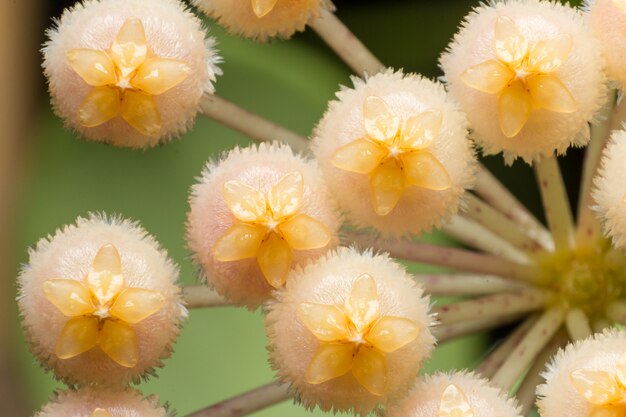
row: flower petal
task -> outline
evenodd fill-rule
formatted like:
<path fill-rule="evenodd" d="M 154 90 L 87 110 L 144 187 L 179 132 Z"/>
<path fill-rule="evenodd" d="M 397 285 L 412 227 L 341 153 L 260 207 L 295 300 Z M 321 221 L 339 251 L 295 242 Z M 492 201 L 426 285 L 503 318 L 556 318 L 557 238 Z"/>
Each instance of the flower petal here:
<path fill-rule="evenodd" d="M 52 279 L 43 282 L 43 289 L 45 297 L 66 316 L 71 317 L 80 316 L 92 313 L 96 310 L 93 303 L 88 289 L 79 281 L 67 279 Z"/>
<path fill-rule="evenodd" d="M 419 327 L 414 321 L 404 318 L 387 316 L 389 317 L 383 317 L 377 321 L 365 336 L 365 339 L 369 342 L 376 348 L 386 353 L 393 352 L 401 348 L 414 340 L 419 333 Z"/>
<path fill-rule="evenodd" d="M 499 16 L 496 22 L 495 29 L 495 35 L 494 44 L 497 57 L 502 61 L 512 65 L 516 65 L 520 63 L 526 55 L 528 48 L 528 41 L 521 33 L 518 27 L 513 20 L 506 16 Z"/>
<path fill-rule="evenodd" d="M 140 322 L 157 312 L 165 305 L 165 298 L 160 292 L 142 288 L 128 288 L 120 294 L 109 311 L 111 315 L 124 321 L 130 324 L 135 324 Z"/>
<path fill-rule="evenodd" d="M 532 98 L 530 94 L 524 87 L 520 81 L 516 81 L 502 91 L 498 100 L 498 113 L 499 123 L 502 131 L 505 136 L 510 138 L 516 136 L 522 129 L 528 120 L 532 109 Z"/>
<path fill-rule="evenodd" d="M 617 405 L 611 405 L 606 407 L 592 409 L 587 417 L 624 417 L 626 414 L 626 406 L 622 404 Z"/>
<path fill-rule="evenodd" d="M 332 157 L 332 163 L 338 168 L 346 171 L 363 174 L 369 173 L 377 167 L 388 154 L 388 152 L 386 148 L 366 139 L 359 139 L 337 149 Z"/>
<path fill-rule="evenodd" d="M 571 51 L 573 44 L 572 36 L 568 34 L 562 34 L 562 35 L 549 39 L 537 41 L 530 49 L 527 65 L 527 71 L 534 72 L 548 73 L 556 71 L 567 59 Z"/>
<path fill-rule="evenodd" d="M 285 175 L 275 184 L 271 188 L 268 194 L 268 202 L 275 219 L 282 219 L 295 213 L 301 204 L 304 186 L 303 178 L 301 173 L 296 170 Z"/>
<path fill-rule="evenodd" d="M 138 70 L 134 77 L 132 78 L 131 83 L 134 87 L 153 95 L 159 95 L 169 90 L 184 81 L 192 71 L 184 62 L 172 59 L 160 58 L 153 58 L 146 61 Z"/>
<path fill-rule="evenodd" d="M 586 400 L 595 405 L 604 405 L 620 401 L 623 395 L 618 382 L 615 376 L 608 372 L 580 369 L 573 371 L 570 375 L 570 380 L 577 391 L 584 396 Z"/>
<path fill-rule="evenodd" d="M 439 410 L 437 416 L 440 417 L 474 417 L 474 412 L 465 394 L 461 389 L 461 388 L 454 384 L 449 384 L 444 391 L 442 395 Z"/>
<path fill-rule="evenodd" d="M 562 83 L 558 77 L 550 75 L 536 75 L 528 77 L 526 81 L 532 97 L 535 107 L 541 108 L 560 113 L 571 113 L 577 111 L 577 103 L 566 86 Z"/>
<path fill-rule="evenodd" d="M 112 416 L 107 410 L 100 408 L 96 408 L 98 409 L 95 409 L 91 416 L 92 417 L 112 417 Z"/>
<path fill-rule="evenodd" d="M 110 87 L 96 87 L 88 93 L 80 105 L 78 113 L 78 119 L 80 124 L 86 127 L 95 127 L 104 123 L 118 115 L 121 110 L 121 102 L 118 89 Z"/>
<path fill-rule="evenodd" d="M 373 171 L 370 176 L 371 203 L 373 208 L 377 215 L 384 216 L 390 213 L 396 206 L 404 192 L 405 186 L 405 175 L 398 165 L 395 159 L 389 159 Z"/>
<path fill-rule="evenodd" d="M 275 288 L 279 288 L 284 285 L 291 267 L 292 252 L 289 244 L 274 233 L 270 233 L 269 238 L 261 244 L 258 253 L 257 258 L 260 268 L 268 283 Z"/>
<path fill-rule="evenodd" d="M 89 288 L 98 300 L 101 305 L 105 305 L 122 291 L 124 284 L 122 273 L 121 259 L 117 248 L 111 244 L 107 244 L 100 248 L 95 257 L 90 271 L 87 277 L 87 281 Z"/>
<path fill-rule="evenodd" d="M 470 87 L 486 93 L 492 94 L 500 92 L 515 76 L 515 72 L 510 69 L 497 60 L 489 60 L 473 66 L 469 68 L 461 74 L 461 78 L 464 83 Z"/>
<path fill-rule="evenodd" d="M 352 366 L 352 373 L 357 381 L 372 394 L 380 396 L 385 393 L 387 386 L 387 375 L 386 362 L 383 354 L 375 350 L 365 346 L 361 346 L 357 354 L 354 358 Z"/>
<path fill-rule="evenodd" d="M 360 332 L 368 326 L 379 316 L 380 310 L 380 303 L 376 283 L 372 276 L 366 273 L 361 275 L 353 282 L 350 294 L 345 302 L 345 308 L 356 329 Z"/>
<path fill-rule="evenodd" d="M 138 363 L 138 343 L 134 329 L 128 325 L 118 321 L 106 319 L 101 331 L 99 344 L 101 349 L 115 362 L 124 367 L 132 368 Z"/>
<path fill-rule="evenodd" d="M 400 155 L 403 164 L 407 185 L 411 185 L 433 190 L 445 190 L 450 188 L 452 184 L 451 179 L 444 165 L 439 162 L 436 157 L 429 152 L 413 152 Z"/>
<path fill-rule="evenodd" d="M 431 109 L 409 118 L 405 122 L 403 127 L 399 146 L 403 149 L 414 150 L 423 149 L 429 147 L 437 136 L 441 127 L 442 121 L 442 115 L 441 111 L 435 109 Z"/>
<path fill-rule="evenodd" d="M 622 387 L 626 388 L 626 353 L 622 354 L 616 366 L 616 372 L 618 379 L 622 386 Z"/>
<path fill-rule="evenodd" d="M 321 248 L 325 246 L 330 242 L 331 238 L 330 232 L 326 226 L 320 222 L 307 215 L 299 214 L 280 224 L 278 228 L 291 248 L 298 250 L 308 250 Z"/>
<path fill-rule="evenodd" d="M 400 117 L 391 112 L 383 99 L 377 96 L 368 96 L 364 102 L 363 111 L 364 123 L 365 129 L 370 138 L 392 146 L 394 139 L 398 132 L 400 127 Z"/>
<path fill-rule="evenodd" d="M 267 205 L 265 197 L 263 193 L 255 188 L 236 180 L 232 180 L 225 183 L 222 188 L 225 201 L 229 209 L 238 220 L 245 222 L 252 222 L 261 221 L 265 219 L 267 209 Z"/>
<path fill-rule="evenodd" d="M 346 374 L 351 369 L 353 360 L 353 344 L 349 343 L 345 344 L 339 343 L 327 344 L 325 343 L 320 345 L 317 351 L 308 366 L 306 372 L 306 381 L 311 384 L 319 384 Z"/>
<path fill-rule="evenodd" d="M 217 240 L 212 249 L 215 259 L 222 262 L 227 262 L 256 257 L 258 253 L 261 243 L 267 232 L 265 226 L 246 224 L 235 224 L 230 228 Z"/>
<path fill-rule="evenodd" d="M 126 90 L 122 101 L 121 112 L 123 118 L 134 128 L 142 134 L 146 136 L 158 136 L 161 130 L 161 117 L 156 103 L 152 95 L 146 94 L 140 91 Z"/>
<path fill-rule="evenodd" d="M 298 315 L 300 319 L 304 324 L 313 334 L 320 341 L 328 342 L 339 341 L 349 336 L 349 328 L 346 316 L 337 306 L 312 303 L 301 303 L 298 307 Z"/>
<path fill-rule="evenodd" d="M 251 0 L 253 11 L 258 18 L 262 18 L 263 17 L 273 10 L 278 0 Z"/>
<path fill-rule="evenodd" d="M 120 29 L 111 48 L 112 56 L 114 61 L 121 71 L 122 76 L 126 77 L 140 66 L 146 60 L 147 52 L 146 37 L 143 24 L 139 18 L 129 18 L 124 23 Z"/>
<path fill-rule="evenodd" d="M 99 335 L 98 328 L 98 318 L 92 317 L 77 317 L 69 320 L 65 325 L 58 339 L 56 347 L 56 354 L 59 359 L 69 359 L 74 357 L 93 348 L 97 344 Z"/>
<path fill-rule="evenodd" d="M 100 50 L 79 48 L 70 50 L 67 54 L 67 58 L 69 66 L 88 84 L 92 86 L 104 86 L 110 84 L 115 84 L 117 80 L 114 63 L 106 52 Z"/>

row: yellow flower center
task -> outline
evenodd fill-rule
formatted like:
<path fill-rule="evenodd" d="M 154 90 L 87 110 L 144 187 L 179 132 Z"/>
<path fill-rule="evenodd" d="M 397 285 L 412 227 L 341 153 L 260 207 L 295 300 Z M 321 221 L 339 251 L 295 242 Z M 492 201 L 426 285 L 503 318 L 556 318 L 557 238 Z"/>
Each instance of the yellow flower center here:
<path fill-rule="evenodd" d="M 258 18 L 261 18 L 265 16 L 273 10 L 279 0 L 251 0 L 251 4 L 253 11 Z"/>
<path fill-rule="evenodd" d="M 407 186 L 415 186 L 433 190 L 447 190 L 451 185 L 451 180 L 446 169 L 441 163 L 428 149 L 438 135 L 442 122 L 442 113 L 437 110 L 429 110 L 403 120 L 391 111 L 383 99 L 376 96 L 370 96 L 365 99 L 363 110 L 364 124 L 367 137 L 352 142 L 338 149 L 332 156 L 332 161 L 335 166 L 343 170 L 360 174 L 368 174 L 370 178 L 371 201 L 374 211 L 381 216 L 389 214 L 398 204 Z"/>
<path fill-rule="evenodd" d="M 590 417 L 615 417 L 624 416 L 626 411 L 626 353 L 623 353 L 613 371 L 604 371 L 585 369 L 580 369 L 573 371 L 570 375 L 570 380 L 575 388 L 589 403 L 593 405 Z"/>
<path fill-rule="evenodd" d="M 104 409 L 100 408 L 96 408 L 92 414 L 91 417 L 112 417 L 111 413 Z"/>
<path fill-rule="evenodd" d="M 86 286 L 82 281 L 71 279 L 50 279 L 43 283 L 44 296 L 66 316 L 70 317 L 60 334 L 56 349 L 56 355 L 61 359 L 70 359 L 97 346 L 119 365 L 126 367 L 134 367 L 138 360 L 138 346 L 133 326 L 160 310 L 166 301 L 160 292 L 141 288 L 129 288 L 125 286 L 122 271 L 121 259 L 117 248 L 110 243 L 99 249 L 93 261 L 91 269 L 86 278 Z"/>
<path fill-rule="evenodd" d="M 438 412 L 437 417 L 474 417 L 474 412 L 465 394 L 461 388 L 455 384 L 451 384 L 447 386 L 442 395 Z"/>
<path fill-rule="evenodd" d="M 555 73 L 567 59 L 572 48 L 572 37 L 567 34 L 531 43 L 522 34 L 513 20 L 505 16 L 501 16 L 496 20 L 494 46 L 496 59 L 486 61 L 471 67 L 461 74 L 461 79 L 470 87 L 489 94 L 498 94 L 498 116 L 502 133 L 507 137 L 514 137 L 521 131 L 529 119 L 533 109 L 544 109 L 559 113 L 574 113 L 577 109 L 576 101 L 568 89 Z"/>
<path fill-rule="evenodd" d="M 349 296 L 342 307 L 313 303 L 303 303 L 298 306 L 298 315 L 304 324 L 320 342 L 318 349 L 308 366 L 306 374 L 306 382 L 313 384 L 320 384 L 351 372 L 354 378 L 373 395 L 383 395 L 387 387 L 387 371 L 385 354 L 396 351 L 413 341 L 419 333 L 419 327 L 415 322 L 407 318 L 388 316 L 381 316 L 379 299 L 375 281 L 369 274 L 363 274 L 355 280 Z"/>
<path fill-rule="evenodd" d="M 181 83 L 189 76 L 191 69 L 181 61 L 151 56 L 146 43 L 146 36 L 142 22 L 136 18 L 130 18 L 125 21 L 110 49 L 106 51 L 85 48 L 73 49 L 67 53 L 68 65 L 89 85 L 94 87 L 87 95 L 79 107 L 78 120 L 83 126 L 90 127 L 98 126 L 119 115 L 133 127 L 146 136 L 157 136 L 161 129 L 161 117 L 154 96 L 162 94 Z"/>
<path fill-rule="evenodd" d="M 216 261 L 228 262 L 251 258 L 256 258 L 259 266 L 268 283 L 275 288 L 283 287 L 291 267 L 292 251 L 318 249 L 328 245 L 331 239 L 330 231 L 320 222 L 305 214 L 299 213 L 304 190 L 303 176 L 300 172 L 294 171 L 286 175 L 273 185 L 267 195 L 255 188 L 236 180 L 226 182 L 223 186 L 223 193 L 226 203 L 237 222 L 224 233 L 215 243 L 212 250 Z"/>

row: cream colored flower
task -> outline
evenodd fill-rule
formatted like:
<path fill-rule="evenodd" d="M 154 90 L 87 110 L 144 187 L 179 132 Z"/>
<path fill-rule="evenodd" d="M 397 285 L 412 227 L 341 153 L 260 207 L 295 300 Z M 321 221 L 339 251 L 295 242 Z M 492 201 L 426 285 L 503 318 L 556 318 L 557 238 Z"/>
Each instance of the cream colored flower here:
<path fill-rule="evenodd" d="M 618 81 L 621 85 L 622 90 L 624 90 L 626 79 L 626 65 L 625 61 L 626 51 L 626 43 L 619 41 L 626 32 L 626 3 L 622 0 L 586 0 L 585 3 L 588 9 L 586 14 L 587 22 L 594 37 L 597 38 L 601 46 L 603 54 L 606 60 L 606 64 L 607 75 L 609 79 Z"/>
<path fill-rule="evenodd" d="M 585 368 L 585 367 L 572 371 L 570 375 L 571 383 L 579 393 L 591 404 L 595 406 L 591 412 L 589 417 L 600 417 L 623 416 L 626 411 L 626 346 L 625 351 L 620 357 L 614 369 L 607 371 L 602 371 Z"/>

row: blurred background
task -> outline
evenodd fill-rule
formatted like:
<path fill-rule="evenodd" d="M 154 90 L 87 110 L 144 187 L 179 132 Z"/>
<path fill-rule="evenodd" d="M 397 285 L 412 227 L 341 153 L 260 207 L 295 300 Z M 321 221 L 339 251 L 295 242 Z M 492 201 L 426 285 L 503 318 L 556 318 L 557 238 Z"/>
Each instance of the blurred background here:
<path fill-rule="evenodd" d="M 15 278 L 28 257 L 28 248 L 58 228 L 94 210 L 117 214 L 140 221 L 161 243 L 181 266 L 181 278 L 184 285 L 196 282 L 183 236 L 188 189 L 208 159 L 231 147 L 250 143 L 247 138 L 199 116 L 194 129 L 177 142 L 143 152 L 125 150 L 82 141 L 63 128 L 62 122 L 52 114 L 41 70 L 39 48 L 45 38 L 45 29 L 74 1 L 0 0 L 0 186 L 0 414 L 4 417 L 24 417 L 33 415 L 61 385 L 41 369 L 24 342 L 15 301 L 16 293 Z M 263 45 L 233 37 L 209 20 L 210 35 L 217 37 L 224 73 L 216 84 L 217 94 L 308 136 L 340 84 L 350 85 L 350 71 L 310 30 L 287 41 L 276 41 Z M 271 381 L 273 375 L 266 361 L 264 329 L 261 314 L 230 307 L 192 311 L 170 359 L 156 377 L 138 387 L 146 394 L 157 394 L 181 415 Z M 385 64 L 434 78 L 440 75 L 436 60 L 454 33 L 459 22 L 477 2 L 468 1 L 336 0 L 337 14 Z M 462 339 L 439 347 L 425 370 L 475 367 L 497 335 L 491 334 Z M 531 169 L 519 163 L 507 170 L 498 156 L 484 161 L 536 213 L 540 204 Z M 576 196 L 581 152 L 573 152 L 562 162 L 573 200 Z M 255 414 L 259 416 L 311 416 L 298 406 L 286 403 Z M 425 270 L 422 266 L 410 265 L 411 270 Z M 439 241 L 444 238 L 436 235 L 427 238 Z"/>

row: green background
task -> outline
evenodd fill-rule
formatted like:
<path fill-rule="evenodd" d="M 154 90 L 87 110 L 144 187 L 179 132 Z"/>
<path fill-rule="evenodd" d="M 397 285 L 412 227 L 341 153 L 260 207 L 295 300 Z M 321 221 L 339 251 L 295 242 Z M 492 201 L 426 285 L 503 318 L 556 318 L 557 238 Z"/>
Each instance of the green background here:
<path fill-rule="evenodd" d="M 36 135 L 28 170 L 19 190 L 19 205 L 16 270 L 19 264 L 27 262 L 27 248 L 65 224 L 72 223 L 77 217 L 94 211 L 119 214 L 138 221 L 156 237 L 180 266 L 182 284 L 195 284 L 194 270 L 183 238 L 189 188 L 208 159 L 216 157 L 222 151 L 251 143 L 246 137 L 199 116 L 194 129 L 178 141 L 148 151 L 131 151 L 82 141 L 62 126 L 62 122 L 52 114 L 46 97 L 35 121 Z M 210 33 L 218 39 L 224 73 L 215 84 L 218 94 L 308 137 L 340 84 L 349 85 L 349 71 L 310 30 L 289 41 L 277 41 L 264 45 L 232 37 L 209 21 Z M 230 307 L 191 311 L 171 358 L 153 379 L 139 387 L 146 394 L 157 394 L 182 415 L 271 381 L 273 374 L 266 361 L 265 338 L 261 314 Z M 438 76 L 437 58 L 454 32 L 459 21 L 471 8 L 470 2 L 381 1 L 377 2 L 339 2 L 338 16 L 388 65 L 433 77 Z M 33 412 L 43 405 L 54 390 L 63 386 L 42 370 L 27 350 L 19 325 L 15 303 L 12 299 L 14 341 L 17 345 L 20 375 L 27 388 L 27 399 Z M 433 360 L 426 365 L 426 371 L 474 367 L 485 353 L 488 339 L 480 335 L 437 347 Z M 539 205 L 534 182 L 527 167 L 517 163 L 507 181 L 514 191 L 536 211 Z M 288 402 L 255 414 L 259 416 L 303 416 L 311 414 Z M 501 158 L 492 158 L 485 162 L 495 170 L 503 173 Z"/>

